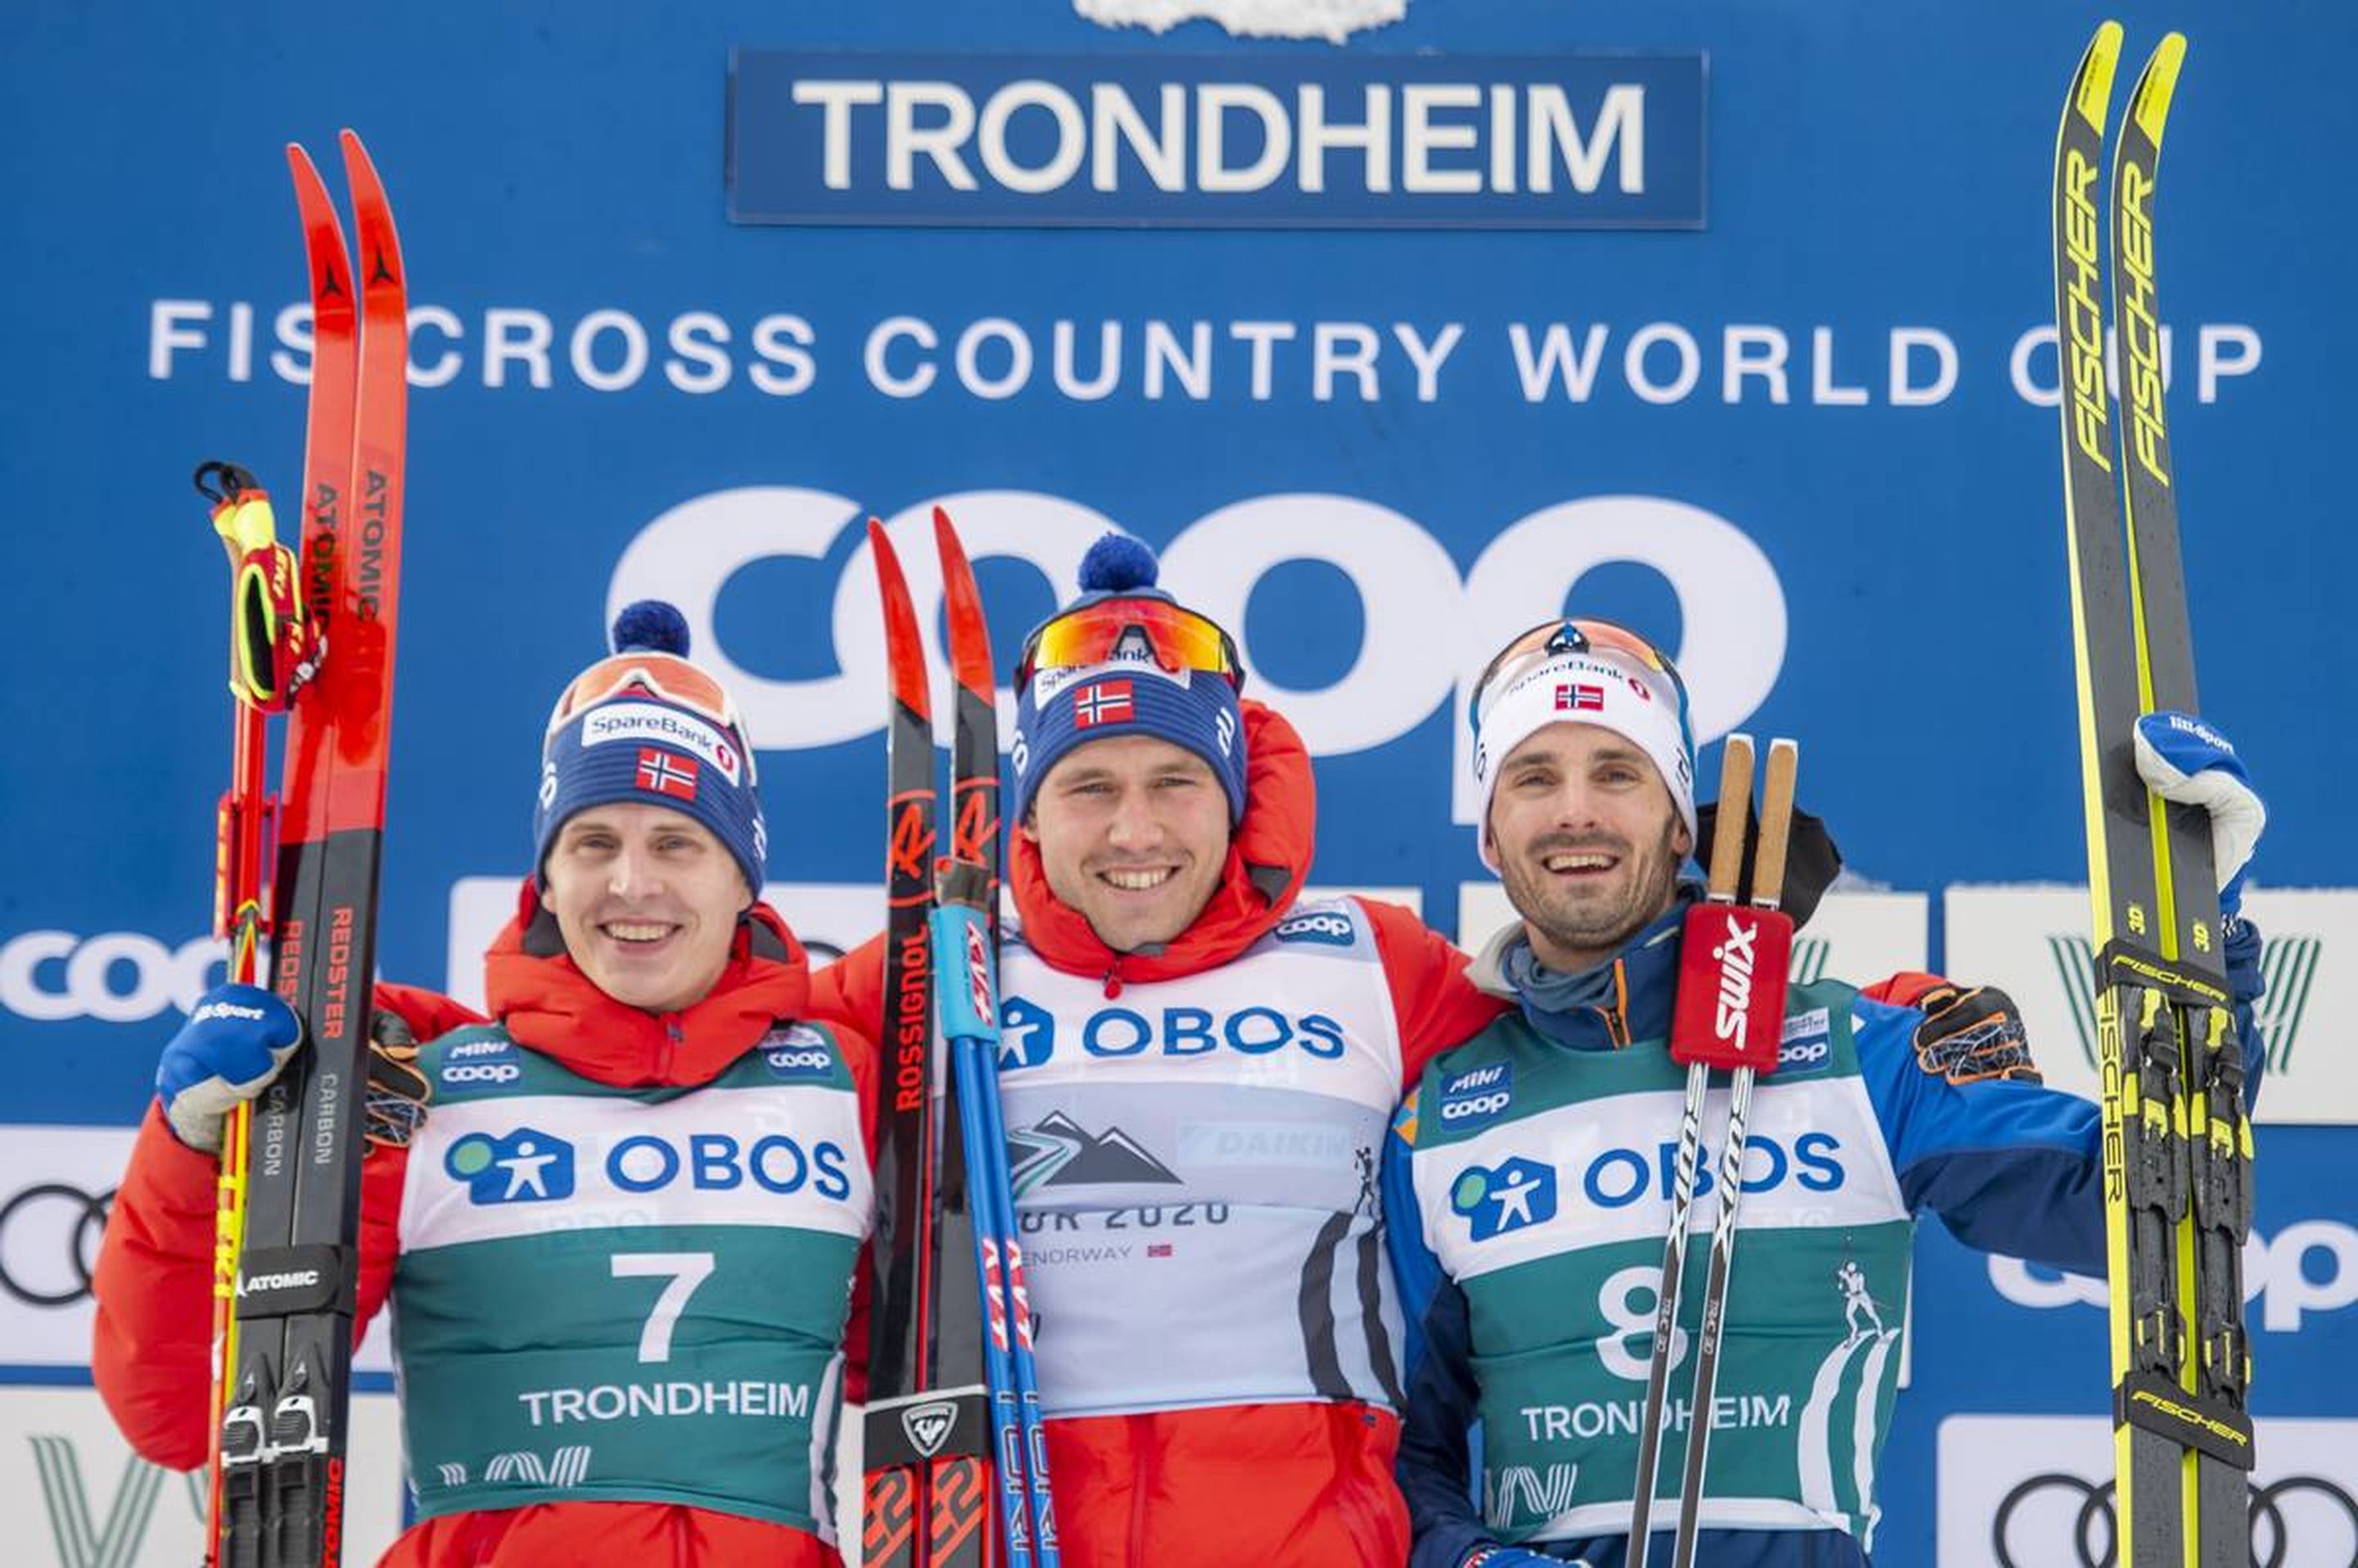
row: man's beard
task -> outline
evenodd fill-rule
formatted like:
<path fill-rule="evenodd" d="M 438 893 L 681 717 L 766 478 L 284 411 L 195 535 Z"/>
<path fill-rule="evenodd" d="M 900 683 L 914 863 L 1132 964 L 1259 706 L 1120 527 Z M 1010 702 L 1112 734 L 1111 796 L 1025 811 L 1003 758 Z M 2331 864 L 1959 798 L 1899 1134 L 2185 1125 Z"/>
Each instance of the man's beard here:
<path fill-rule="evenodd" d="M 1524 854 L 1501 859 L 1501 877 L 1510 903 L 1525 923 L 1559 949 L 1609 957 L 1661 914 L 1670 903 L 1681 856 L 1674 845 L 1682 825 L 1673 814 L 1655 843 L 1639 850 L 1612 836 L 1568 834 L 1543 837 Z M 1625 875 L 1616 887 L 1580 893 L 1552 886 L 1548 873 L 1533 865 L 1553 852 L 1595 850 L 1623 855 Z"/>

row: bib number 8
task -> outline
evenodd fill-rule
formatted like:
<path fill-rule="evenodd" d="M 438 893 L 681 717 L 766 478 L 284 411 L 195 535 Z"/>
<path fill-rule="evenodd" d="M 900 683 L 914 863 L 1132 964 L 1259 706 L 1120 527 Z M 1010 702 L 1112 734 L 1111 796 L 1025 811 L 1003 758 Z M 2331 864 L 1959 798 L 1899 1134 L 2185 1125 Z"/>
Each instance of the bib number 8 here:
<path fill-rule="evenodd" d="M 662 1363 L 669 1361 L 674 1327 L 698 1287 L 714 1272 L 714 1256 L 711 1252 L 619 1254 L 611 1256 L 611 1276 L 618 1279 L 654 1277 L 669 1279 L 643 1325 L 637 1355 L 640 1363 Z"/>
<path fill-rule="evenodd" d="M 1660 1301 L 1660 1271 L 1659 1266 L 1643 1265 L 1622 1269 L 1607 1278 L 1599 1292 L 1598 1310 L 1616 1331 L 1599 1339 L 1596 1348 L 1599 1359 L 1608 1372 L 1627 1379 L 1644 1382 L 1650 1376 L 1653 1333 Z M 1673 1326 L 1669 1368 L 1675 1368 L 1686 1357 L 1690 1336 L 1683 1327 Z M 1641 1338 L 1646 1347 L 1642 1354 L 1632 1351 L 1629 1341 Z M 1644 1304 L 1641 1310 L 1637 1303 L 1641 1297 Z"/>

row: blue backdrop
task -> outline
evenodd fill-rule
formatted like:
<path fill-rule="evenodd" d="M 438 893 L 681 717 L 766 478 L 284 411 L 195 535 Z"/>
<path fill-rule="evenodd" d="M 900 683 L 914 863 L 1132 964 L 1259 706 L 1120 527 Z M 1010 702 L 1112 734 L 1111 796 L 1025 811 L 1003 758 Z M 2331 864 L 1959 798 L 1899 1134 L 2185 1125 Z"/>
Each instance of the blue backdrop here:
<path fill-rule="evenodd" d="M 1805 739 L 1804 792 L 1865 877 L 1902 888 L 2079 878 L 2082 854 L 2060 510 L 2046 189 L 2061 90 L 2100 7 L 2022 0 L 1948 12 L 1844 0 L 1766 5 L 1423 1 L 1342 43 L 1099 26 L 1063 5 L 592 6 L 410 6 L 395 26 L 319 6 L 16 5 L 0 14 L 0 352 L 16 377 L 0 456 L 16 514 L 0 546 L 16 662 L 0 707 L 20 758 L 0 786 L 14 839 L 0 897 L 0 1060 L 10 1122 L 133 1120 L 176 1002 L 201 987 L 214 800 L 227 773 L 221 557 L 185 476 L 200 458 L 233 457 L 294 489 L 307 363 L 297 232 L 279 149 L 359 127 L 391 188 L 410 264 L 415 329 L 407 530 L 382 965 L 391 977 L 440 982 L 451 884 L 524 870 L 540 723 L 623 596 L 672 592 L 744 681 L 780 881 L 863 882 L 879 864 L 882 684 L 860 516 L 918 516 L 937 497 L 970 524 L 1004 667 L 1101 518 L 1169 549 L 1173 588 L 1238 620 L 1256 688 L 1300 714 L 1320 760 L 1323 884 L 1414 886 L 1444 930 L 1479 864 L 1453 798 L 1460 677 L 1500 640 L 1565 602 L 1646 627 L 1682 653 L 1704 724 Z M 2358 884 L 2337 790 L 2358 750 L 2333 715 L 2353 672 L 2337 615 L 2358 542 L 2335 524 L 2353 222 L 2315 173 L 2358 126 L 2342 75 L 2358 25 L 2341 6 L 2127 7 L 2129 66 L 2171 24 L 2192 33 L 2163 163 L 2159 272 L 2188 566 L 2207 710 L 2242 743 L 2274 811 L 2258 876 L 2298 886 Z M 1886 1562 L 1932 1560 L 1935 1422 L 1954 1411 L 2095 1410 L 2101 1314 L 2041 1315 L 1992 1293 L 1982 1261 L 1941 1243 L 1926 1260 L 1912 1394 L 1886 1474 Z M 1092 185 L 1098 120 L 1057 191 L 1026 198 L 1109 81 L 1196 113 L 1163 190 L 1130 141 Z M 2347 1303 L 2265 1343 L 2264 1409 L 2350 1417 Z M 2340 1128 L 2271 1133 L 2264 1227 L 2353 1217 L 2323 1173 L 2353 1152 Z M 1323 89 L 1329 132 L 1385 93 L 1387 186 L 1364 148 L 1325 147 L 1323 192 L 1302 189 L 1303 84 Z M 1296 152 L 1252 192 L 1220 191 L 1279 135 L 1251 102 L 1220 111 L 1226 151 L 1203 145 L 1207 84 L 1261 84 Z M 846 185 L 828 187 L 818 110 L 791 95 L 818 77 L 875 84 L 877 101 L 843 99 Z M 1553 80 L 1575 130 L 1528 157 Z M 956 151 L 970 196 L 923 145 L 976 114 Z M 894 187 L 889 104 L 905 108 L 906 189 Z M 1973 1351 L 1996 1342 L 2023 1346 L 2019 1379 Z"/>

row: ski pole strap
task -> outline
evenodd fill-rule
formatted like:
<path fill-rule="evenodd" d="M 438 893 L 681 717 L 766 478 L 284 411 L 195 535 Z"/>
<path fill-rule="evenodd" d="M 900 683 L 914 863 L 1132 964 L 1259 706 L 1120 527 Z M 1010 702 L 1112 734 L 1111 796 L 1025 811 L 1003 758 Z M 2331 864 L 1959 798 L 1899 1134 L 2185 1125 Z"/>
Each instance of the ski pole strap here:
<path fill-rule="evenodd" d="M 321 1311 L 350 1314 L 353 1310 L 351 1271 L 346 1267 L 348 1249 L 331 1244 L 304 1244 L 277 1248 L 249 1248 L 244 1255 L 238 1287 L 237 1316 L 243 1323 Z"/>
<path fill-rule="evenodd" d="M 986 918 L 979 908 L 960 903 L 945 903 L 931 913 L 936 972 L 940 978 L 937 1000 L 939 1029 L 945 1039 L 967 1038 L 979 1041 L 995 1050 L 999 1037 L 996 1011 L 997 979 Z M 953 876 L 959 863 L 952 862 Z"/>
<path fill-rule="evenodd" d="M 234 464 L 216 461 L 200 465 L 195 486 L 212 502 L 211 521 L 230 557 L 233 573 L 233 629 L 232 690 L 240 701 L 262 712 L 284 711 L 300 687 L 316 674 L 326 648 L 323 635 L 304 613 L 295 555 L 277 540 L 274 513 L 267 495 L 249 471 Z"/>
<path fill-rule="evenodd" d="M 2097 954 L 2095 979 L 2099 986 L 2123 985 L 2158 990 L 2169 1000 L 2191 1007 L 2230 1010 L 2234 1000 L 2224 975 L 2180 960 L 2168 959 L 2151 947 L 2115 936 Z"/>

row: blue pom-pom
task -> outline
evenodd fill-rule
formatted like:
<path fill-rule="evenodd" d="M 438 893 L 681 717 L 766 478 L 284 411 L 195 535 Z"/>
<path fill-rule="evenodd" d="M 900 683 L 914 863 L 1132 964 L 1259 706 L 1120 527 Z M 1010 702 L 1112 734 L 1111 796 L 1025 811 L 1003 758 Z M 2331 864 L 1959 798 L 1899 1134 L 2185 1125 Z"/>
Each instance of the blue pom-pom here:
<path fill-rule="evenodd" d="M 627 605 L 618 615 L 612 626 L 611 643 L 614 653 L 654 652 L 687 657 L 690 644 L 690 634 L 684 616 L 675 605 L 661 600 L 642 600 Z"/>
<path fill-rule="evenodd" d="M 1085 593 L 1115 593 L 1156 586 L 1160 565 L 1153 551 L 1139 540 L 1120 533 L 1108 533 L 1088 548 L 1079 568 L 1079 586 Z"/>

